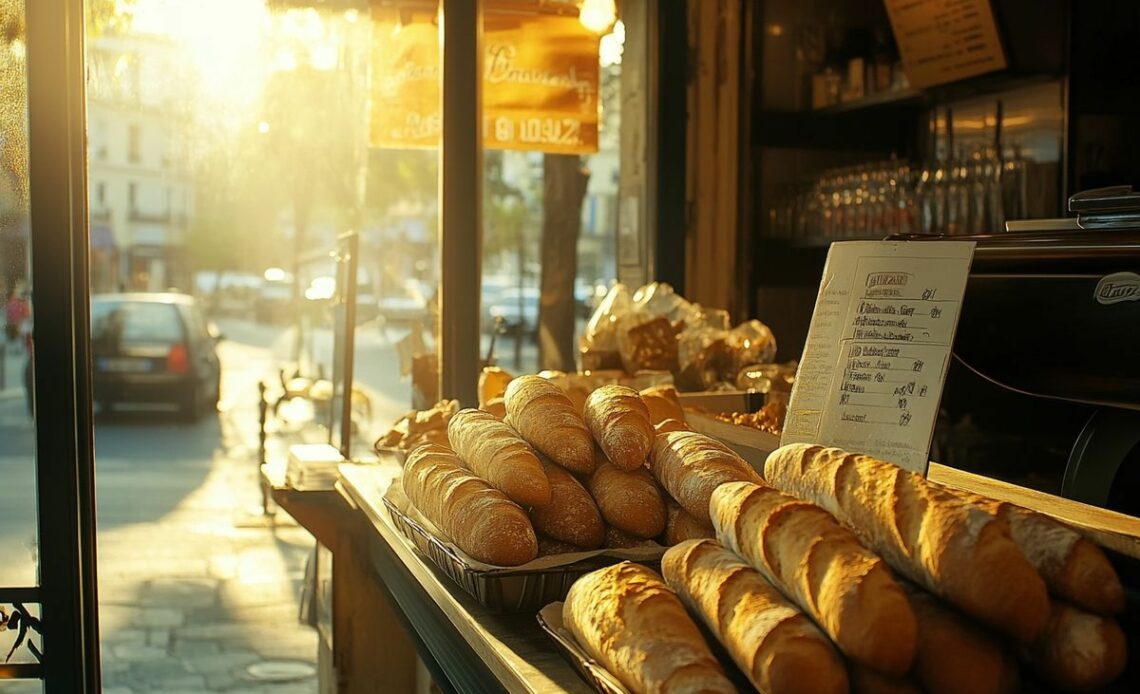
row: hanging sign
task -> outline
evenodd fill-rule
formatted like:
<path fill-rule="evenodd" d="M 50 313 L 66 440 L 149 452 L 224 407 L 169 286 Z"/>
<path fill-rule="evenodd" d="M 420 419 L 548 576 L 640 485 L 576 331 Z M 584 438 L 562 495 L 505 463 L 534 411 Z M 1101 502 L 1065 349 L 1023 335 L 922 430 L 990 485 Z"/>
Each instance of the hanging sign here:
<path fill-rule="evenodd" d="M 483 143 L 486 148 L 566 153 L 596 153 L 598 132 L 599 37 L 571 16 L 487 12 L 484 19 Z M 434 12 L 373 8 L 371 145 L 382 148 L 437 147 L 442 133 L 439 31 Z"/>
<path fill-rule="evenodd" d="M 835 242 L 830 248 L 810 327 L 789 406 L 781 443 L 816 443 L 864 452 L 925 475 L 933 432 L 975 243 L 960 241 L 888 242 Z"/>
<path fill-rule="evenodd" d="M 1006 68 L 1007 64 L 996 25 L 990 0 L 884 0 L 908 81 L 914 88 L 923 88 L 955 81 Z"/>

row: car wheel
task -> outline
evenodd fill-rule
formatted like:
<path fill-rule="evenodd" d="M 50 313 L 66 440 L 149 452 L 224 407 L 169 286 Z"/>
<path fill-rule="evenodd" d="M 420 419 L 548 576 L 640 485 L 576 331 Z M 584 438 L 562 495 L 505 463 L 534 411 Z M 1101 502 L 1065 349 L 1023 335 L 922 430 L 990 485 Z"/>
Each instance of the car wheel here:
<path fill-rule="evenodd" d="M 198 421 L 202 413 L 202 408 L 199 388 L 193 384 L 177 403 L 179 417 L 183 422 L 193 423 Z"/>

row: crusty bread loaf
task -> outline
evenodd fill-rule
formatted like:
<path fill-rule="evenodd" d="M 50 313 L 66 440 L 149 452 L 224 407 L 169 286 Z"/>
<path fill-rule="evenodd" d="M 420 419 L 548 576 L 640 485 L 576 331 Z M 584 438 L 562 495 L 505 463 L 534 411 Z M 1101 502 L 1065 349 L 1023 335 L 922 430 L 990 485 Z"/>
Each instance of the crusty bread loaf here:
<path fill-rule="evenodd" d="M 765 476 L 771 484 L 825 508 L 904 575 L 979 620 L 1025 643 L 1031 643 L 1043 628 L 1050 609 L 1045 583 L 1010 536 L 1008 526 L 983 510 L 918 475 L 881 460 L 832 448 L 793 443 L 775 450 L 765 462 Z"/>
<path fill-rule="evenodd" d="M 907 598 L 884 561 L 863 546 L 850 531 L 840 526 L 830 514 L 814 505 L 789 496 L 767 485 L 732 481 L 716 488 L 709 503 L 719 543 L 739 554 L 810 616 L 847 656 L 891 676 L 901 676 L 910 669 L 916 649 L 916 620 Z"/>
<path fill-rule="evenodd" d="M 583 485 L 569 473 L 557 465 L 543 461 L 552 490 L 550 503 L 531 508 L 530 517 L 537 531 L 554 539 L 569 543 L 585 549 L 599 548 L 604 539 L 605 526 L 598 508 L 590 494 Z"/>
<path fill-rule="evenodd" d="M 999 694 L 1018 691 L 1017 667 L 1011 655 L 994 636 L 944 604 L 936 597 L 912 584 L 902 582 L 917 620 L 918 630 L 918 645 L 912 675 L 929 694 L 953 694 L 968 692 L 972 694 Z"/>
<path fill-rule="evenodd" d="M 689 513 L 699 521 L 709 523 L 709 499 L 714 488 L 725 482 L 738 481 L 761 482 L 760 476 L 748 463 L 722 443 L 697 432 L 685 431 L 657 435 L 650 457 L 650 468 L 656 478 L 670 495 Z"/>
<path fill-rule="evenodd" d="M 662 546 L 653 539 L 642 538 L 632 535 L 612 526 L 607 526 L 605 532 L 605 538 L 602 546 L 608 549 L 654 548 L 660 548 Z"/>
<path fill-rule="evenodd" d="M 693 429 L 685 422 L 675 419 L 670 418 L 661 421 L 655 425 L 654 429 L 657 434 L 668 433 L 674 431 L 688 431 Z"/>
<path fill-rule="evenodd" d="M 585 421 L 592 434 L 609 460 L 620 469 L 632 470 L 644 466 L 655 435 L 654 429 L 649 417 L 649 411 L 636 390 L 620 385 L 604 385 L 591 392 L 585 404 Z"/>
<path fill-rule="evenodd" d="M 541 463 L 533 450 L 512 428 L 483 410 L 465 409 L 454 415 L 448 423 L 448 437 L 452 447 L 470 470 L 523 506 L 547 504 L 551 501 L 551 486 Z"/>
<path fill-rule="evenodd" d="M 902 677 L 896 678 L 887 676 L 857 662 L 850 662 L 849 667 L 849 673 L 851 685 L 851 691 L 855 694 L 922 694 L 922 690 L 910 677 Z"/>
<path fill-rule="evenodd" d="M 575 473 L 589 474 L 594 468 L 594 441 L 580 413 L 562 390 L 550 382 L 537 376 L 526 375 L 516 378 L 509 383 L 504 396 L 508 423 L 518 431 L 524 439 L 558 464 Z"/>
<path fill-rule="evenodd" d="M 665 526 L 666 517 L 665 504 L 661 492 L 649 471 L 643 467 L 632 470 L 623 470 L 604 459 L 599 461 L 588 482 L 589 489 L 607 523 L 627 533 L 644 538 L 653 538 L 660 534 Z"/>
<path fill-rule="evenodd" d="M 1103 614 L 1117 614 L 1125 608 L 1125 591 L 1115 570 L 1102 550 L 1071 527 L 1045 515 L 1008 502 L 999 501 L 947 487 L 948 491 L 960 496 L 1008 523 L 1011 536 L 1043 578 L 1050 593 L 1054 596 L 1087 611 Z"/>
<path fill-rule="evenodd" d="M 676 545 L 687 540 L 714 538 L 716 533 L 711 524 L 705 524 L 698 520 L 678 505 L 675 501 L 670 498 L 666 502 L 666 523 L 662 539 L 664 544 L 668 546 Z"/>
<path fill-rule="evenodd" d="M 506 416 L 506 410 L 504 400 L 501 396 L 491 399 L 481 405 L 480 409 L 490 414 L 500 420 L 505 420 Z"/>
<path fill-rule="evenodd" d="M 514 566 L 530 561 L 537 556 L 537 540 L 534 529 L 525 511 L 505 495 L 463 467 L 460 459 L 451 449 L 435 444 L 429 444 L 412 451 L 404 464 L 402 482 L 404 493 L 413 506 L 433 523 L 458 547 L 476 560 L 493 565 Z"/>
<path fill-rule="evenodd" d="M 728 680 L 697 627 L 678 598 L 652 569 L 628 562 L 623 562 L 588 574 L 578 579 L 570 589 L 563 606 L 563 623 L 580 645 L 594 658 L 635 693 L 684 692 L 733 693 L 737 690 Z"/>
<path fill-rule="evenodd" d="M 511 374 L 498 367 L 489 366 L 482 369 L 478 381 L 478 402 L 480 409 L 493 399 L 502 397 L 508 384 L 514 378 Z"/>
<path fill-rule="evenodd" d="M 1125 636 L 1115 619 L 1086 612 L 1059 601 L 1054 601 L 1047 624 L 1037 641 L 1022 653 L 1032 670 L 1051 686 L 1067 690 L 1080 691 L 1096 690 L 1117 679 L 1126 667 L 1128 652 Z"/>
<path fill-rule="evenodd" d="M 690 540 L 672 547 L 662 557 L 662 573 L 667 583 L 690 609 L 700 617 L 759 691 L 774 694 L 801 692 L 847 694 L 848 681 L 844 663 L 832 644 L 816 625 L 750 566 L 740 561 L 738 557 L 712 540 Z"/>
<path fill-rule="evenodd" d="M 672 419 L 684 424 L 685 420 L 684 411 L 675 388 L 671 385 L 661 385 L 642 389 L 640 394 L 649 412 L 651 421 L 655 427 L 667 419 Z"/>

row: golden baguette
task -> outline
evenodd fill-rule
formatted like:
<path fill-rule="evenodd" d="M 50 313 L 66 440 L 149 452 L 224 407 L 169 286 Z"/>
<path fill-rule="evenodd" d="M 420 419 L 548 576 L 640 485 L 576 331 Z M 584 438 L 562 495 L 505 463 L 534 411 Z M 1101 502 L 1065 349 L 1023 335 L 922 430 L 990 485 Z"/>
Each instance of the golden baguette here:
<path fill-rule="evenodd" d="M 657 434 L 668 433 L 674 431 L 689 431 L 693 429 L 685 422 L 670 418 L 669 419 L 665 419 L 656 424 L 654 428 Z"/>
<path fill-rule="evenodd" d="M 1011 537 L 1021 549 L 1028 560 L 1040 573 L 1052 595 L 1085 610 L 1101 614 L 1117 614 L 1125 608 L 1124 590 L 1117 573 L 1100 547 L 1082 536 L 1077 530 L 1046 515 L 1017 505 L 946 487 L 949 492 L 958 495 L 1008 523 Z"/>
<path fill-rule="evenodd" d="M 533 507 L 530 512 L 530 517 L 537 531 L 551 538 L 587 549 L 595 549 L 603 543 L 605 527 L 597 505 L 585 487 L 567 471 L 552 463 L 546 462 L 545 468 L 552 490 L 550 503 Z"/>
<path fill-rule="evenodd" d="M 709 513 L 709 499 L 714 489 L 720 484 L 731 481 L 762 482 L 759 474 L 742 458 L 722 443 L 700 433 L 689 431 L 679 431 L 656 435 L 650 459 L 650 468 L 657 480 L 680 506 L 700 522 L 711 524 Z"/>
<path fill-rule="evenodd" d="M 666 582 L 690 609 L 701 618 L 758 690 L 770 694 L 809 692 L 821 694 L 847 694 L 848 680 L 843 661 L 830 641 L 816 625 L 756 571 L 713 540 L 690 540 L 672 547 L 662 557 L 662 572 Z"/>
<path fill-rule="evenodd" d="M 484 410 L 466 409 L 455 414 L 448 423 L 448 437 L 453 449 L 473 472 L 523 506 L 547 505 L 551 499 L 551 485 L 540 461 L 533 450 L 512 428 Z"/>
<path fill-rule="evenodd" d="M 918 645 L 912 675 L 928 694 L 954 694 L 964 692 L 975 694 L 1001 694 L 1018 691 L 1018 676 L 1016 664 L 1001 642 L 988 632 L 954 611 L 932 595 L 910 583 L 902 582 L 917 620 Z"/>
<path fill-rule="evenodd" d="M 640 467 L 634 470 L 623 470 L 601 457 L 588 482 L 589 489 L 607 523 L 629 534 L 643 538 L 652 538 L 660 535 L 666 523 L 666 508 L 660 489 L 647 469 Z"/>
<path fill-rule="evenodd" d="M 1125 635 L 1114 619 L 1086 612 L 1061 602 L 1054 602 L 1048 623 L 1036 642 L 1022 653 L 1034 672 L 1050 685 L 1064 690 L 1087 691 L 1100 689 L 1118 678 L 1127 664 L 1128 650 Z"/>
<path fill-rule="evenodd" d="M 647 407 L 635 390 L 621 385 L 604 385 L 593 391 L 586 400 L 584 411 L 586 424 L 608 459 L 617 467 L 627 470 L 633 470 L 644 466 L 655 435 Z"/>
<path fill-rule="evenodd" d="M 653 539 L 642 538 L 632 535 L 612 526 L 607 526 L 603 546 L 608 549 L 656 548 L 660 548 L 662 546 Z"/>
<path fill-rule="evenodd" d="M 459 458 L 452 450 L 437 444 L 427 444 L 410 452 L 403 468 L 402 486 L 407 499 L 446 535 L 455 545 L 478 561 L 501 566 L 516 566 L 533 560 L 537 554 L 537 539 L 532 524 L 525 511 L 501 492 L 463 467 Z"/>
<path fill-rule="evenodd" d="M 1044 581 L 1010 536 L 1008 526 L 987 512 L 917 475 L 887 462 L 837 449 L 794 443 L 771 452 L 765 464 L 765 476 L 774 486 L 824 507 L 898 571 L 975 618 L 1024 643 L 1031 643 L 1042 630 L 1049 614 L 1049 600 Z"/>
<path fill-rule="evenodd" d="M 479 408 L 483 409 L 485 405 L 494 399 L 502 397 L 508 384 L 514 378 L 511 374 L 498 367 L 489 366 L 482 369 L 478 379 L 478 400 Z"/>
<path fill-rule="evenodd" d="M 641 390 L 640 394 L 649 412 L 651 421 L 655 427 L 667 420 L 671 419 L 681 423 L 685 423 L 685 414 L 674 386 L 654 386 Z"/>
<path fill-rule="evenodd" d="M 563 623 L 580 645 L 594 658 L 635 693 L 681 692 L 732 693 L 736 692 L 679 599 L 652 570 L 628 561 L 583 575 L 571 587 L 563 606 Z"/>
<path fill-rule="evenodd" d="M 676 545 L 687 540 L 710 538 L 715 538 L 715 531 L 711 525 L 702 523 L 682 508 L 670 498 L 666 503 L 666 519 L 665 528 L 662 539 L 664 544 L 668 546 Z"/>
<path fill-rule="evenodd" d="M 814 505 L 789 496 L 766 485 L 732 481 L 716 488 L 709 503 L 718 541 L 742 557 L 810 616 L 847 656 L 890 676 L 902 676 L 910 669 L 916 650 L 916 620 L 907 598 L 884 561 L 862 545 L 850 531 L 840 526 L 830 514 Z"/>
<path fill-rule="evenodd" d="M 518 431 L 525 440 L 558 464 L 575 473 L 589 474 L 594 468 L 594 444 L 591 434 L 580 414 L 565 393 L 556 385 L 538 376 L 528 375 L 515 378 L 507 386 L 504 397 L 507 414 L 507 422 Z"/>

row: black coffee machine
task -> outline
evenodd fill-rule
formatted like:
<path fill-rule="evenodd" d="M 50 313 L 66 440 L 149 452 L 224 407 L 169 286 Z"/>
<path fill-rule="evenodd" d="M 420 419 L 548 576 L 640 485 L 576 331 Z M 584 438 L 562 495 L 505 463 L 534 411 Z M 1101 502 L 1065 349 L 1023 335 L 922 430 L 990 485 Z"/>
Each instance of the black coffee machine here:
<path fill-rule="evenodd" d="M 1133 515 L 1140 515 L 1140 194 L 1123 187 L 1088 191 L 1070 198 L 1069 207 L 1075 218 L 1010 222 L 1007 233 L 957 238 L 977 241 L 936 431 L 932 460 Z"/>

